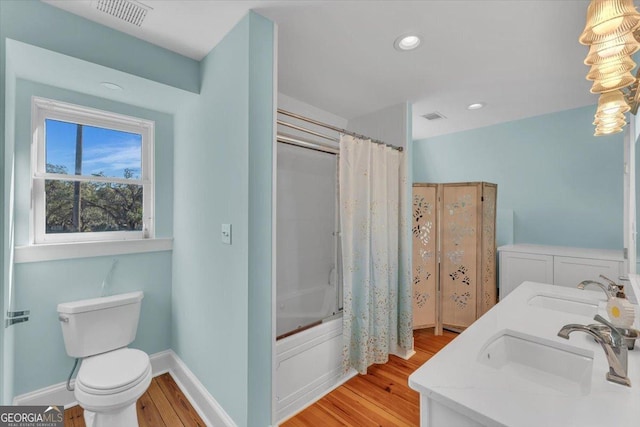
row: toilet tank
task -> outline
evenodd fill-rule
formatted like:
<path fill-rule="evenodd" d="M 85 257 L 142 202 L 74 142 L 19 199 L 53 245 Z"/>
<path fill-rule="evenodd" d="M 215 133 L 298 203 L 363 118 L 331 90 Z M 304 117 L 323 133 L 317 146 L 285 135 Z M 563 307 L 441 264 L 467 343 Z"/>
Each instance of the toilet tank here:
<path fill-rule="evenodd" d="M 64 303 L 59 304 L 57 308 L 67 354 L 75 358 L 91 356 L 127 346 L 135 339 L 138 323 L 143 292 L 138 291 L 129 293 Z"/>

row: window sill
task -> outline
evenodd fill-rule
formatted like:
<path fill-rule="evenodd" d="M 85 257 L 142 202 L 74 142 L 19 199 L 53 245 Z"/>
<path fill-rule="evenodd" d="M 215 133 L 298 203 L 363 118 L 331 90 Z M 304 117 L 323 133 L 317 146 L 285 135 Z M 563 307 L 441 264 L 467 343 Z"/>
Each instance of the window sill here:
<path fill-rule="evenodd" d="M 118 255 L 149 252 L 170 251 L 173 247 L 173 238 L 160 238 L 158 239 L 145 239 L 116 241 L 82 242 L 66 243 L 44 244 L 21 246 L 15 248 L 14 259 L 14 263 L 24 263 L 57 260 L 92 257 Z"/>

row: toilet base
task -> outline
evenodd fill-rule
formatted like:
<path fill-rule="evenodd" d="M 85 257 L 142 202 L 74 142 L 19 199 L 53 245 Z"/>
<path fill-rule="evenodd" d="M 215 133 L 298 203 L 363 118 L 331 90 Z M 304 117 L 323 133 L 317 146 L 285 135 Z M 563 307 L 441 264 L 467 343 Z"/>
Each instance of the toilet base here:
<path fill-rule="evenodd" d="M 139 427 L 137 416 L 136 407 L 136 402 L 123 408 L 113 411 L 100 413 L 84 410 L 84 418 L 86 427 L 112 427 L 116 426 L 121 427 Z"/>

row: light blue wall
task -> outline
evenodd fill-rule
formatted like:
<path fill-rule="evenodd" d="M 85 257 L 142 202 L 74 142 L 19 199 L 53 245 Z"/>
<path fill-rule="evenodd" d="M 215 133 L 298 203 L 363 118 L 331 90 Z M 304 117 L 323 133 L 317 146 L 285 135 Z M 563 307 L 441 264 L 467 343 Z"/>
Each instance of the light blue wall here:
<path fill-rule="evenodd" d="M 489 181 L 498 184 L 498 209 L 514 211 L 514 243 L 525 243 L 598 248 L 621 249 L 623 245 L 623 134 L 594 138 L 592 124 L 595 107 L 590 106 L 413 142 L 413 182 Z"/>
<path fill-rule="evenodd" d="M 114 259 L 118 260 L 111 281 L 110 294 L 142 290 L 144 294 L 137 336 L 132 346 L 151 354 L 170 348 L 171 322 L 171 252 L 158 252 L 108 257 L 101 257 L 21 264 L 17 264 L 15 276 L 17 306 L 31 309 L 31 316 L 28 322 L 14 326 L 15 332 L 15 395 L 21 394 L 66 381 L 74 360 L 66 355 L 56 309 L 58 303 L 100 296 L 101 283 L 109 270 Z"/>
<path fill-rule="evenodd" d="M 265 426 L 270 424 L 271 324 L 271 276 L 270 271 L 271 249 L 271 186 L 272 114 L 273 24 L 251 12 L 229 33 L 202 62 L 201 96 L 176 115 L 175 182 L 173 285 L 173 348 L 238 425 Z M 232 245 L 221 244 L 220 228 L 223 223 L 232 223 Z"/>
<path fill-rule="evenodd" d="M 199 63 L 193 60 L 110 28 L 69 13 L 36 0 L 3 1 L 0 7 L 0 29 L 3 41 L 7 37 L 84 60 L 196 93 L 199 91 Z"/>
<path fill-rule="evenodd" d="M 248 366 L 248 426 L 266 426 L 271 424 L 272 401 L 271 394 L 272 345 L 273 341 L 272 322 L 272 178 L 273 171 L 274 71 L 274 26 L 272 22 L 258 14 L 252 13 L 248 16 L 250 20 L 249 51 L 249 232 L 249 325 L 248 348 L 249 355 Z"/>
<path fill-rule="evenodd" d="M 54 312 L 58 302 L 94 296 L 114 257 L 119 260 L 113 279 L 113 292 L 141 289 L 146 291 L 136 345 L 151 353 L 169 348 L 171 329 L 171 253 L 154 253 L 15 265 L 15 306 L 33 310 L 29 322 L 6 329 L 0 328 L 2 368 L 0 372 L 2 403 L 10 403 L 14 395 L 63 381 L 70 370 L 70 360 L 64 352 L 60 330 Z M 0 128 L 4 130 L 0 135 L 0 178 L 3 190 L 2 219 L 2 279 L 0 294 L 6 294 L 10 248 L 9 238 L 12 227 L 8 225 L 9 195 L 13 189 L 8 179 L 12 171 L 4 166 L 12 164 L 14 144 L 12 130 L 15 122 L 21 135 L 16 140 L 17 190 L 17 236 L 24 241 L 26 216 L 25 209 L 25 165 L 24 156 L 28 141 L 29 111 L 24 116 L 24 98 L 20 101 L 23 111 L 13 120 L 15 102 L 10 99 L 5 106 L 5 94 L 11 94 L 17 80 L 7 74 L 7 56 L 6 43 L 9 38 L 26 42 L 111 67 L 106 70 L 123 70 L 142 77 L 193 91 L 199 89 L 199 66 L 197 62 L 36 1 L 0 1 Z M 158 120 L 157 137 L 160 144 L 156 159 L 156 173 L 160 184 L 158 188 L 158 235 L 168 237 L 172 236 L 172 189 L 173 127 L 172 116 L 45 86 L 22 82 L 22 89 L 27 92 L 33 90 L 44 96 L 61 96 L 63 100 L 85 102 L 89 105 Z M 2 314 L 7 309 L 6 296 L 2 298 Z"/>
<path fill-rule="evenodd" d="M 57 302 L 94 296 L 114 258 L 119 260 L 112 281 L 112 293 L 138 289 L 146 291 L 136 345 L 151 354 L 172 346 L 238 425 L 265 426 L 271 423 L 271 191 L 273 114 L 273 58 L 274 30 L 271 22 L 251 12 L 201 64 L 36 1 L 10 2 L 0 1 L 0 99 L 2 128 L 9 130 L 15 121 L 20 128 L 15 144 L 19 177 L 15 189 L 20 192 L 16 209 L 15 235 L 23 241 L 27 231 L 24 175 L 27 120 L 23 115 L 6 125 L 5 120 L 14 110 L 14 101 L 5 106 L 5 93 L 16 81 L 5 77 L 5 41 L 10 38 L 88 61 L 69 70 L 75 72 L 94 62 L 107 67 L 106 72 L 118 70 L 202 95 L 181 96 L 181 104 L 172 109 L 175 129 L 164 128 L 174 139 L 157 150 L 159 236 L 174 236 L 174 254 L 165 252 L 20 264 L 15 266 L 16 305 L 33 310 L 30 322 L 12 327 L 3 339 L 8 342 L 15 333 L 15 345 L 2 349 L 4 366 L 10 366 L 0 374 L 7 388 L 2 398 L 9 403 L 14 395 L 65 380 L 71 365 L 64 352 L 55 313 Z M 151 115 L 160 122 L 171 116 L 132 106 L 147 105 L 145 100 L 127 100 L 124 104 L 24 80 L 19 83 L 22 98 L 17 101 L 18 111 L 25 110 L 28 92 L 140 116 Z M 233 223 L 233 246 L 220 244 L 220 223 Z M 5 139 L 3 134 L 0 146 L 13 150 L 15 138 Z M 3 229 L 3 259 L 7 260 L 7 232 Z M 4 202 L 13 187 L 4 185 Z M 9 207 L 4 203 L 2 215 L 6 218 Z M 169 163 L 173 157 L 173 180 Z M 5 182 L 7 171 L 3 169 L 1 178 Z"/>
<path fill-rule="evenodd" d="M 14 285 L 16 290 L 15 308 L 32 310 L 29 322 L 14 326 L 15 332 L 15 394 L 21 394 L 64 381 L 70 369 L 71 359 L 66 355 L 56 313 L 56 305 L 61 302 L 100 296 L 100 286 L 111 265 L 112 259 L 118 260 L 109 294 L 139 290 L 145 291 L 137 342 L 133 344 L 150 354 L 170 348 L 171 284 L 171 252 L 158 252 L 145 254 L 20 264 L 16 265 Z M 157 236 L 172 237 L 173 173 L 173 116 L 36 83 L 18 79 L 16 90 L 15 121 L 15 223 L 16 245 L 28 244 L 30 192 L 31 96 L 40 96 L 155 121 L 155 143 Z M 46 345 L 47 352 L 34 351 L 34 343 Z"/>

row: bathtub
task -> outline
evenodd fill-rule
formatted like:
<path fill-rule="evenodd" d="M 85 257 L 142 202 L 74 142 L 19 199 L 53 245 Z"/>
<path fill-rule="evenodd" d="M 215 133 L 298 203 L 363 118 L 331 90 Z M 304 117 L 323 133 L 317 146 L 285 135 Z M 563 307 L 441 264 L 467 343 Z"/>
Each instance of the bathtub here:
<path fill-rule="evenodd" d="M 303 329 L 315 323 L 321 322 L 325 319 L 335 315 L 337 313 L 336 304 L 336 291 L 335 286 L 324 284 L 305 289 L 297 290 L 283 295 L 279 295 L 277 299 L 276 326 L 276 336 L 290 335 L 299 329 Z"/>
<path fill-rule="evenodd" d="M 276 346 L 276 418 L 280 423 L 316 401 L 335 388 L 358 373 L 354 370 L 350 370 L 346 375 L 342 375 L 342 315 L 338 314 L 322 321 L 320 324 L 277 341 Z"/>

